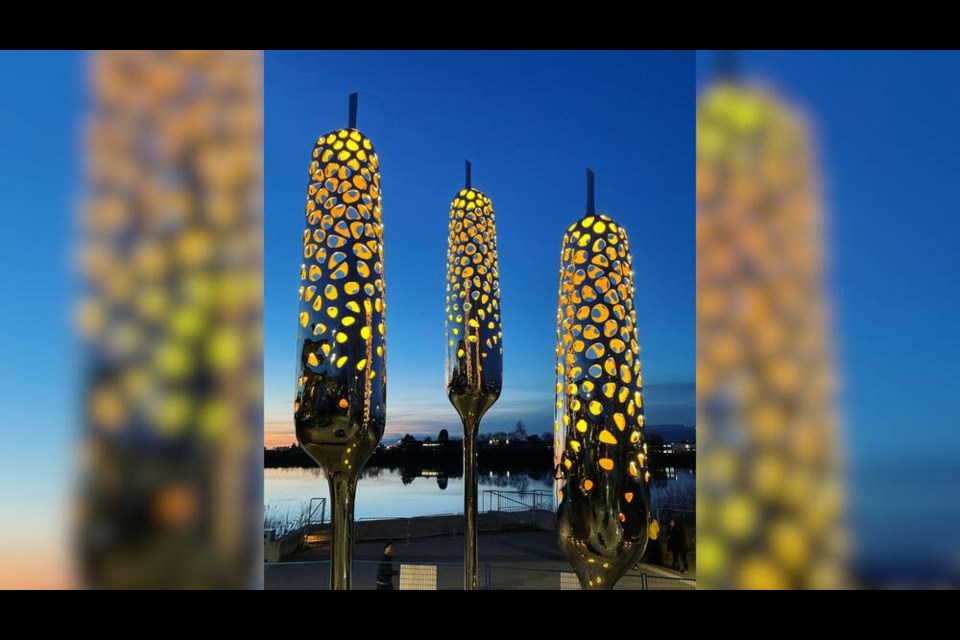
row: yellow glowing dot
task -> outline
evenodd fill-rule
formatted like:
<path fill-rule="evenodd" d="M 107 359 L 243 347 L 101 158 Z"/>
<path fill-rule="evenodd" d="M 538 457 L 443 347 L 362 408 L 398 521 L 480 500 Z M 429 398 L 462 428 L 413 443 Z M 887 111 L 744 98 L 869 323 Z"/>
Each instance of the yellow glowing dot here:
<path fill-rule="evenodd" d="M 328 315 L 332 318 L 336 318 L 338 315 L 339 311 L 337 307 L 329 307 L 327 310 Z"/>
<path fill-rule="evenodd" d="M 352 316 L 344 316 L 341 321 L 344 326 L 349 326 L 353 325 L 356 321 L 356 318 Z"/>
<path fill-rule="evenodd" d="M 614 467 L 614 461 L 610 458 L 601 458 L 599 461 L 599 465 L 603 470 L 607 471 L 611 471 Z"/>
<path fill-rule="evenodd" d="M 615 413 L 613 416 L 614 421 L 618 429 L 622 431 L 625 427 L 626 422 L 625 418 L 622 413 Z"/>
<path fill-rule="evenodd" d="M 309 314 L 306 312 L 301 312 L 300 315 L 300 323 L 302 327 L 306 327 L 308 325 L 309 321 Z"/>
<path fill-rule="evenodd" d="M 588 426 L 587 422 L 583 419 L 579 419 L 576 424 L 576 430 L 584 434 L 587 430 Z"/>
<path fill-rule="evenodd" d="M 347 342 L 348 338 L 347 334 L 342 332 L 338 332 L 336 335 L 336 341 L 339 343 L 343 343 Z"/>
<path fill-rule="evenodd" d="M 633 445 L 634 444 L 638 443 L 640 440 L 640 435 L 639 431 L 632 431 L 630 437 L 630 441 Z"/>
<path fill-rule="evenodd" d="M 589 491 L 593 488 L 594 484 L 592 480 L 588 479 L 586 479 L 583 484 L 583 487 L 585 491 Z"/>
<path fill-rule="evenodd" d="M 634 496 L 633 492 L 627 492 L 623 495 L 627 503 L 631 503 L 634 497 Z"/>
<path fill-rule="evenodd" d="M 605 322 L 604 327 L 604 335 L 609 338 L 614 336 L 619 328 L 617 322 L 611 319 Z"/>
<path fill-rule="evenodd" d="M 344 292 L 349 295 L 353 295 L 359 292 L 360 287 L 358 283 L 354 282 L 349 282 L 344 284 Z"/>
<path fill-rule="evenodd" d="M 603 407 L 601 403 L 595 400 L 594 400 L 589 403 L 589 410 L 591 414 L 595 415 L 599 415 L 602 413 Z"/>
<path fill-rule="evenodd" d="M 308 356 L 307 361 L 310 366 L 317 366 L 319 365 L 319 361 L 317 357 L 314 353 L 310 353 Z"/>
<path fill-rule="evenodd" d="M 323 353 L 325 357 L 329 357 L 331 351 L 331 347 L 329 343 L 325 343 L 321 345 L 321 350 Z"/>
<path fill-rule="evenodd" d="M 342 368 L 346 363 L 348 359 L 348 356 L 341 356 L 341 357 L 337 359 L 336 364 L 337 368 Z"/>
<path fill-rule="evenodd" d="M 564 459 L 564 464 L 565 468 L 569 470 L 572 466 L 572 462 L 568 459 Z"/>
<path fill-rule="evenodd" d="M 354 312 L 354 313 L 358 313 L 360 312 L 360 308 L 359 304 L 355 301 L 350 301 L 346 304 L 346 308 Z"/>
<path fill-rule="evenodd" d="M 356 366 L 357 370 L 362 370 L 366 367 L 367 361 L 366 359 L 361 359 L 357 364 Z"/>
<path fill-rule="evenodd" d="M 581 446 L 579 442 L 575 440 L 571 440 L 569 443 L 571 449 L 577 454 L 580 450 Z"/>
<path fill-rule="evenodd" d="M 600 433 L 599 438 L 600 442 L 607 444 L 613 445 L 617 444 L 617 441 L 613 434 L 608 430 L 605 429 Z"/>
<path fill-rule="evenodd" d="M 604 364 L 604 369 L 608 375 L 615 376 L 617 372 L 616 365 L 613 357 L 608 357 Z"/>
<path fill-rule="evenodd" d="M 330 300 L 336 300 L 338 296 L 338 290 L 336 286 L 331 284 L 327 284 L 324 290 L 324 295 Z"/>
<path fill-rule="evenodd" d="M 605 352 L 605 348 L 603 344 L 598 342 L 593 344 L 588 350 L 586 354 L 587 358 L 595 360 L 601 358 Z"/>
<path fill-rule="evenodd" d="M 365 325 L 362 329 L 361 327 L 360 334 L 362 339 L 366 340 L 370 339 L 372 333 L 370 327 L 366 326 Z"/>
<path fill-rule="evenodd" d="M 341 409 L 346 409 L 348 406 L 348 401 L 345 399 L 341 399 L 338 404 Z"/>
<path fill-rule="evenodd" d="M 630 476 L 635 477 L 639 477 L 639 470 L 635 462 L 631 461 L 628 466 L 628 472 Z"/>

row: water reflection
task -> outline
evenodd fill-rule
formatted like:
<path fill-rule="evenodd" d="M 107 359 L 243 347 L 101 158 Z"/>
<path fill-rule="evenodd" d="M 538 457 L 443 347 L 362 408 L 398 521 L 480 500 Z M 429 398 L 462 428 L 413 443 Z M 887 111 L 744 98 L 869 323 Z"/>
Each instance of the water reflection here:
<path fill-rule="evenodd" d="M 440 468 L 411 468 L 369 467 L 362 471 L 358 485 L 357 518 L 376 518 L 461 513 L 463 487 L 462 472 Z M 295 514 L 308 507 L 311 498 L 327 497 L 323 473 L 320 468 L 265 468 L 264 475 L 265 510 L 274 513 Z M 691 469 L 667 467 L 653 470 L 650 483 L 652 511 L 669 512 L 679 519 L 685 514 L 693 515 L 695 490 L 695 472 Z M 490 490 L 527 492 L 544 491 L 552 494 L 553 478 L 550 470 L 499 471 L 481 466 L 479 481 L 481 494 Z"/>

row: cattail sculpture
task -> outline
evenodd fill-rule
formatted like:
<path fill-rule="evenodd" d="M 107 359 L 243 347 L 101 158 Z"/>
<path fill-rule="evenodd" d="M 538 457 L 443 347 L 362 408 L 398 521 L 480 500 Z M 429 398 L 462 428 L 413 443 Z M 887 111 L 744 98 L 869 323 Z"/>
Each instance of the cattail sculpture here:
<path fill-rule="evenodd" d="M 476 442 L 481 418 L 500 396 L 502 385 L 502 338 L 499 279 L 494 213 L 491 200 L 479 190 L 472 188 L 470 164 L 466 162 L 466 187 L 456 195 L 451 204 L 448 243 L 446 296 L 445 303 L 447 395 L 464 423 L 465 589 L 478 589 L 478 564 L 477 531 L 478 488 Z"/>
<path fill-rule="evenodd" d="M 586 215 L 568 228 L 563 240 L 558 304 L 555 462 L 558 466 L 557 495 L 557 527 L 560 546 L 585 589 L 609 589 L 640 559 L 646 544 L 649 501 L 642 388 L 631 260 L 626 232 L 607 215 L 594 213 L 593 172 L 587 171 L 588 189 Z"/>
<path fill-rule="evenodd" d="M 84 206 L 79 229 L 80 300 L 78 310 L 83 379 L 79 401 L 84 429 L 76 524 L 78 578 L 84 586 L 101 589 L 247 588 L 259 586 L 263 574 L 255 559 L 262 551 L 262 357 L 262 59 L 256 51 L 101 51 L 89 55 L 89 117 L 85 126 Z"/>
<path fill-rule="evenodd" d="M 834 394 L 834 367 L 827 322 L 829 302 L 824 284 L 822 216 L 806 123 L 776 95 L 728 77 L 714 84 L 701 98 L 697 115 L 697 365 L 698 427 L 702 456 L 698 466 L 698 586 L 710 588 L 834 588 L 846 585 L 846 550 L 838 424 Z"/>
<path fill-rule="evenodd" d="M 317 140 L 310 165 L 299 306 L 297 392 L 294 407 L 297 439 L 301 446 L 325 471 L 329 482 L 332 510 L 331 589 L 351 588 L 352 536 L 355 492 L 359 472 L 372 454 L 384 433 L 386 398 L 384 281 L 379 162 L 370 140 L 356 129 L 356 94 L 351 94 L 349 127 L 328 133 Z"/>

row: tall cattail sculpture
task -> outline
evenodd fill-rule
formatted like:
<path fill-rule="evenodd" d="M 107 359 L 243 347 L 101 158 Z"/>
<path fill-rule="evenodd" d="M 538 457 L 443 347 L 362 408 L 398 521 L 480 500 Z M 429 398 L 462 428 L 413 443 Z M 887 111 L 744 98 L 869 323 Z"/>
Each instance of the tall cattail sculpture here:
<path fill-rule="evenodd" d="M 491 200 L 471 185 L 471 165 L 466 162 L 466 186 L 456 195 L 451 204 L 448 243 L 446 296 L 445 301 L 447 353 L 446 357 L 447 395 L 460 415 L 464 428 L 465 590 L 478 589 L 478 563 L 477 532 L 478 488 L 476 442 L 481 418 L 500 396 L 502 385 L 502 337 L 499 280 L 494 213 Z"/>
<path fill-rule="evenodd" d="M 557 494 L 557 527 L 560 546 L 585 589 L 609 589 L 638 561 L 646 545 L 649 501 L 642 388 L 631 260 L 626 232 L 607 215 L 595 213 L 592 171 L 587 170 L 587 203 L 585 216 L 570 226 L 563 239 L 558 307 L 555 460 L 558 467 Z"/>
<path fill-rule="evenodd" d="M 386 391 L 383 256 L 379 162 L 370 140 L 356 129 L 356 94 L 351 94 L 349 127 L 328 133 L 317 140 L 310 164 L 299 305 L 297 394 L 294 406 L 297 439 L 301 446 L 327 473 L 332 503 L 331 589 L 350 589 L 355 487 L 359 473 L 381 439 L 385 424 Z"/>

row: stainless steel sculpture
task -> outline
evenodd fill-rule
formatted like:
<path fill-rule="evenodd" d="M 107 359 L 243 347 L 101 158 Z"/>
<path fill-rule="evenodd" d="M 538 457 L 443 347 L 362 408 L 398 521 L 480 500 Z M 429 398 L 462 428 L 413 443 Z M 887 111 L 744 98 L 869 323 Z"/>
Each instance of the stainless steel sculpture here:
<path fill-rule="evenodd" d="M 621 576 L 640 559 L 646 544 L 649 501 L 641 375 L 634 300 L 633 273 L 627 235 L 608 215 L 595 213 L 592 171 L 587 170 L 587 204 L 585 216 L 570 226 L 563 239 L 558 306 L 555 463 L 558 467 L 557 492 L 557 527 L 560 546 L 585 589 L 612 589 Z"/>
<path fill-rule="evenodd" d="M 354 500 L 358 475 L 384 434 L 386 390 L 383 258 L 379 160 L 370 140 L 356 129 L 356 94 L 351 94 L 349 127 L 328 133 L 317 140 L 310 165 L 299 306 L 297 394 L 294 406 L 296 433 L 299 444 L 325 471 L 328 478 L 332 508 L 331 589 L 351 589 Z"/>
<path fill-rule="evenodd" d="M 466 162 L 466 187 L 456 195 L 451 204 L 448 242 L 446 298 L 445 304 L 447 395 L 463 421 L 464 436 L 465 590 L 478 589 L 478 559 L 477 536 L 478 487 L 476 442 L 481 418 L 500 396 L 502 385 L 502 333 L 495 223 L 492 200 L 471 185 L 471 165 Z"/>

